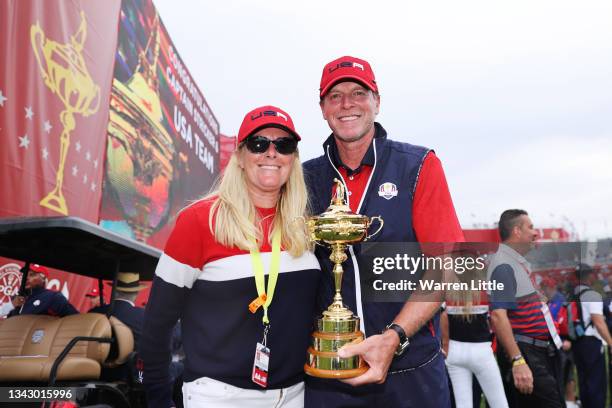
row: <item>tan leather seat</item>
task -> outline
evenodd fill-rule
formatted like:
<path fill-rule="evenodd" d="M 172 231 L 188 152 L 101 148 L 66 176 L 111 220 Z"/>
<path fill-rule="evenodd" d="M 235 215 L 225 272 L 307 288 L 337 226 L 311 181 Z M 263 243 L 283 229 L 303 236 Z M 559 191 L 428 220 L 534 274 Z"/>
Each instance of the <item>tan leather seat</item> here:
<path fill-rule="evenodd" d="M 63 318 L 37 315 L 25 315 L 12 317 L 4 321 L 0 328 L 0 381 L 48 381 L 52 365 L 56 358 L 73 338 L 80 336 L 111 338 L 111 326 L 105 315 L 92 313 L 68 316 Z M 110 346 L 108 343 L 100 343 L 92 341 L 80 341 L 75 345 L 59 367 L 56 380 L 74 380 L 99 379 L 102 364 L 108 355 Z"/>
<path fill-rule="evenodd" d="M 127 361 L 130 355 L 134 350 L 134 339 L 133 334 L 130 328 L 114 316 L 109 318 L 113 333 L 113 338 L 115 339 L 115 343 L 111 348 L 111 354 L 103 365 L 106 367 L 113 368 L 123 364 Z"/>

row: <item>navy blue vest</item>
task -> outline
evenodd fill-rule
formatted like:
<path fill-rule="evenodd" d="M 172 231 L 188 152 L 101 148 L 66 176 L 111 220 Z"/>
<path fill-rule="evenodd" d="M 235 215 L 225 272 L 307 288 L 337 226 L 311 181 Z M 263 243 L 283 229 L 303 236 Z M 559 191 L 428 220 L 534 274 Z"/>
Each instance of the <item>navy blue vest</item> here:
<path fill-rule="evenodd" d="M 384 228 L 370 241 L 381 242 L 417 242 L 412 222 L 412 204 L 419 173 L 425 157 L 430 150 L 423 147 L 394 141 L 387 139 L 386 132 L 379 123 L 375 123 L 376 130 L 373 142 L 375 157 L 375 164 L 358 212 L 370 216 L 380 215 L 384 221 Z M 304 163 L 304 173 L 309 192 L 311 213 L 316 214 L 323 213 L 330 204 L 334 178 L 341 178 L 331 161 L 331 151 L 334 140 L 332 134 L 324 143 L 325 154 Z M 390 368 L 391 371 L 414 367 L 424 363 L 434 356 L 440 348 L 438 334 L 438 314 L 434 320 L 428 323 L 410 339 L 411 343 L 408 350 L 400 357 L 395 358 Z M 362 302 L 364 327 L 367 336 L 378 334 L 397 316 L 404 304 L 400 302 Z M 357 288 L 360 282 L 356 282 L 355 261 L 360 255 L 360 245 L 354 245 L 349 251 L 349 259 L 343 264 L 344 272 L 342 284 L 342 294 L 344 303 L 355 313 L 359 313 L 356 296 Z M 316 255 L 324 272 L 318 303 L 320 311 L 324 310 L 332 301 L 334 290 L 332 275 L 332 266 L 327 249 L 317 246 Z M 379 187 L 386 182 L 397 185 L 397 196 L 387 199 L 378 194 Z M 432 334 L 431 327 L 435 328 L 436 336 Z"/>

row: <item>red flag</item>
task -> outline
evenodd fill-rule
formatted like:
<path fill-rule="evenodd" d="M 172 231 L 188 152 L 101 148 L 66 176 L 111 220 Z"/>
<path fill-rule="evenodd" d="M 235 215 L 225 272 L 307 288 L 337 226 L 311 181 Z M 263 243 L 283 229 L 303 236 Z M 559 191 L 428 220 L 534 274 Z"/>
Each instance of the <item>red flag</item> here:
<path fill-rule="evenodd" d="M 120 0 L 102 2 L 46 0 L 9 0 L 0 2 L 0 84 L 0 183 L 2 190 L 0 197 L 0 216 L 37 215 L 72 215 L 96 222 L 98 218 L 106 140 L 106 128 L 120 5 Z"/>

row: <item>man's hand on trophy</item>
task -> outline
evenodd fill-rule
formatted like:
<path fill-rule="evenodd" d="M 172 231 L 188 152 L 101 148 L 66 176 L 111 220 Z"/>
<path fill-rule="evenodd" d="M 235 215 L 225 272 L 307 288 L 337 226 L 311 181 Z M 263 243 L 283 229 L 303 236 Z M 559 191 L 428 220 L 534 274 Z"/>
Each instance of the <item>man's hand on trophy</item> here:
<path fill-rule="evenodd" d="M 386 379 L 387 373 L 399 344 L 399 336 L 390 329 L 381 334 L 369 337 L 357 344 L 349 344 L 344 346 L 338 350 L 338 356 L 344 358 L 359 355 L 364 359 L 370 368 L 363 374 L 354 378 L 340 380 L 346 383 L 355 386 L 373 383 L 382 384 Z"/>

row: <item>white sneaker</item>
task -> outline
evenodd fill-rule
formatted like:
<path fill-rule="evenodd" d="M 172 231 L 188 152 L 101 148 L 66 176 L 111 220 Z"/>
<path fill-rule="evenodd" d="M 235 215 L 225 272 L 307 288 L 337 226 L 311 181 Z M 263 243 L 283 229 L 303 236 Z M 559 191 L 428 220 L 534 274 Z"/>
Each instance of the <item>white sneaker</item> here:
<path fill-rule="evenodd" d="M 572 401 L 565 401 L 566 403 L 566 407 L 569 408 L 579 408 L 579 406 L 576 402 Z"/>

